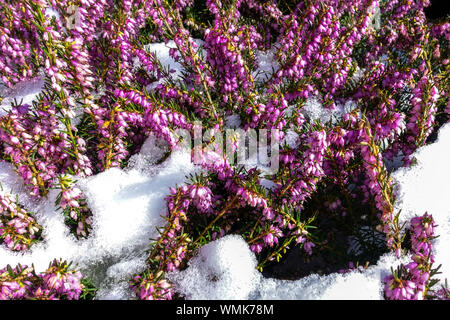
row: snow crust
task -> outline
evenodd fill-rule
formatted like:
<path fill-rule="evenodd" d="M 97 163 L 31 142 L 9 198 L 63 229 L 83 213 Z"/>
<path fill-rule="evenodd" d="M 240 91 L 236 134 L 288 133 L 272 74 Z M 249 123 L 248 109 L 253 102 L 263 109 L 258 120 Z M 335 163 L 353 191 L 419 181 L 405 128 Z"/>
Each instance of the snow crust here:
<path fill-rule="evenodd" d="M 256 287 L 259 277 L 255 269 L 257 264 L 255 256 L 249 249 L 246 242 L 239 235 L 230 235 L 223 238 L 207 244 L 200 249 L 198 255 L 189 261 L 189 266 L 185 271 L 172 273 L 169 278 L 181 288 L 187 299 L 205 299 L 220 300 L 247 299 L 249 295 Z"/>
<path fill-rule="evenodd" d="M 277 48 L 273 47 L 266 51 L 256 50 L 256 57 L 258 64 L 257 68 L 253 74 L 255 81 L 259 82 L 263 82 L 268 80 L 273 74 L 279 70 L 279 65 L 276 59 L 275 53 Z"/>

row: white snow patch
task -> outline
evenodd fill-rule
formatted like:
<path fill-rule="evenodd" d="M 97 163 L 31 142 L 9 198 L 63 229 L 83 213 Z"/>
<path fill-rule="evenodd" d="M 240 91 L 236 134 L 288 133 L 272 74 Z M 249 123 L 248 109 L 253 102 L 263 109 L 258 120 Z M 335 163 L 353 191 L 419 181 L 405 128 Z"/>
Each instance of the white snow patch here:
<path fill-rule="evenodd" d="M 165 70 L 169 69 L 173 71 L 172 76 L 174 79 L 178 79 L 181 77 L 183 68 L 180 63 L 175 61 L 169 54 L 170 49 L 177 48 L 176 43 L 172 40 L 167 43 L 161 42 L 163 43 L 152 43 L 145 46 L 145 50 L 148 52 L 153 52 L 156 56 Z"/>
<path fill-rule="evenodd" d="M 372 12 L 371 26 L 376 30 L 379 30 L 381 27 L 381 15 L 380 8 L 378 3 L 373 3 L 369 9 L 370 12 Z"/>
<path fill-rule="evenodd" d="M 366 72 L 366 68 L 361 68 L 358 66 L 357 65 L 355 72 L 352 77 L 351 80 L 355 83 L 359 82 L 364 76 Z"/>
<path fill-rule="evenodd" d="M 234 115 L 227 116 L 225 119 L 225 124 L 226 128 L 232 128 L 236 129 L 240 127 L 241 123 L 241 120 L 239 115 L 237 114 L 232 114 Z"/>
<path fill-rule="evenodd" d="M 238 156 L 238 163 L 244 166 L 248 170 L 255 168 L 261 171 L 261 176 L 275 174 L 279 168 L 279 150 L 274 147 L 272 150 L 268 150 L 273 147 L 262 144 L 260 145 L 258 144 L 256 149 L 245 147 L 245 158 L 243 162 Z M 271 151 L 270 157 L 268 151 Z"/>
<path fill-rule="evenodd" d="M 140 257 L 122 261 L 109 267 L 106 272 L 106 277 L 95 297 L 98 300 L 129 300 L 135 298 L 129 288 L 129 282 L 133 275 L 144 270 L 146 266 L 146 258 L 144 254 Z"/>
<path fill-rule="evenodd" d="M 286 133 L 281 142 L 281 145 L 287 144 L 289 147 L 294 149 L 298 147 L 300 142 L 299 137 L 299 136 L 294 130 L 290 129 L 288 129 Z"/>
<path fill-rule="evenodd" d="M 391 273 L 390 268 L 399 265 L 402 260 L 398 260 L 394 255 L 390 254 L 383 255 L 376 265 L 370 267 L 362 272 L 354 271 L 345 274 L 335 273 L 324 276 L 320 276 L 316 274 L 311 275 L 296 281 L 268 279 L 263 279 L 260 285 L 258 296 L 255 298 L 264 299 L 301 300 L 379 300 L 383 299 L 383 278 Z"/>
<path fill-rule="evenodd" d="M 51 8 L 46 8 L 45 10 L 45 14 L 49 16 L 51 18 L 55 17 L 58 21 L 60 18 L 60 14 L 55 10 Z"/>
<path fill-rule="evenodd" d="M 400 150 L 397 155 L 394 156 L 392 160 L 390 160 L 385 157 L 383 159 L 385 165 L 387 170 L 390 172 L 392 172 L 404 166 L 403 160 L 404 156 L 403 152 Z"/>
<path fill-rule="evenodd" d="M 159 43 L 151 43 L 144 46 L 145 50 L 148 52 L 153 52 L 165 70 L 169 70 L 170 73 L 173 80 L 181 80 L 183 73 L 184 69 L 182 65 L 178 62 L 177 62 L 169 55 L 170 49 L 176 49 L 177 47 L 174 41 L 171 40 L 166 43 L 163 42 Z M 203 45 L 204 41 L 200 39 L 193 39 L 193 42 L 198 46 L 198 50 L 203 53 Z M 154 89 L 156 86 L 164 82 L 164 79 L 160 79 L 160 80 L 153 83 L 148 86 L 147 89 L 150 90 Z M 178 56 L 182 59 L 181 55 L 177 49 Z"/>
<path fill-rule="evenodd" d="M 257 69 L 253 73 L 254 80 L 259 82 L 263 82 L 267 80 L 271 77 L 273 73 L 279 71 L 279 65 L 276 60 L 275 53 L 275 48 L 271 48 L 270 50 L 264 51 L 256 50 L 256 56 L 258 63 Z"/>
<path fill-rule="evenodd" d="M 247 243 L 243 240 L 241 236 L 234 235 L 230 235 L 207 244 L 200 248 L 198 255 L 189 261 L 189 266 L 185 271 L 169 273 L 168 277 L 187 298 L 196 300 L 201 299 L 223 300 L 243 299 L 247 299 L 250 293 L 255 289 L 258 282 L 258 274 L 255 269 L 257 264 L 256 258 L 249 249 Z"/>
<path fill-rule="evenodd" d="M 0 185 L 3 190 L 18 196 L 19 203 L 34 204 L 35 202 L 29 195 L 26 188 L 24 181 L 16 172 L 13 165 L 11 163 L 4 161 L 0 161 Z"/>
<path fill-rule="evenodd" d="M 260 185 L 266 188 L 271 190 L 278 186 L 276 183 L 271 180 L 263 178 L 261 179 L 260 180 Z"/>
<path fill-rule="evenodd" d="M 37 95 L 41 92 L 45 83 L 43 79 L 38 77 L 28 81 L 21 82 L 17 84 L 11 88 L 4 89 L 0 95 L 2 95 L 3 99 L 0 105 L 0 116 L 5 115 L 11 108 L 11 104 L 16 99 L 17 103 L 20 103 L 22 100 L 22 104 L 32 104 L 32 102 L 36 100 Z"/>
<path fill-rule="evenodd" d="M 323 123 L 331 122 L 333 124 L 342 119 L 345 114 L 348 113 L 357 108 L 357 104 L 353 101 L 349 100 L 344 103 L 337 103 L 335 109 L 324 108 L 320 101 L 320 97 L 316 96 L 312 96 L 306 100 L 303 106 L 299 111 L 312 120 L 319 120 Z"/>
<path fill-rule="evenodd" d="M 263 175 L 270 175 L 276 173 L 279 167 L 279 145 L 273 143 L 271 146 L 267 138 L 261 135 L 266 133 L 252 129 L 244 130 L 241 128 L 228 128 L 229 132 L 227 132 L 227 140 L 233 135 L 237 139 L 236 144 L 237 142 L 236 158 L 230 152 L 230 163 L 244 166 L 248 170 L 254 168 L 260 169 Z M 237 121 L 234 119 L 230 121 Z"/>
<path fill-rule="evenodd" d="M 164 139 L 158 139 L 152 132 L 141 147 L 140 152 L 130 157 L 129 162 L 129 167 L 135 170 L 141 171 L 145 171 L 152 167 L 156 162 L 160 160 L 169 149 L 168 144 Z"/>
<path fill-rule="evenodd" d="M 397 198 L 395 206 L 395 210 L 401 210 L 400 219 L 400 223 L 404 222 L 409 223 L 410 219 L 415 216 L 420 216 L 427 212 L 432 215 L 437 225 L 435 230 L 435 234 L 440 236 L 435 240 L 435 254 L 436 266 L 442 264 L 440 271 L 443 274 L 437 275 L 437 278 L 450 278 L 450 252 L 448 249 L 450 245 L 450 206 L 448 202 L 448 198 L 450 194 L 450 147 L 450 123 L 448 123 L 439 130 L 438 140 L 436 142 L 418 149 L 413 156 L 417 159 L 417 163 L 411 167 L 400 168 L 391 175 L 396 183 L 395 191 Z"/>

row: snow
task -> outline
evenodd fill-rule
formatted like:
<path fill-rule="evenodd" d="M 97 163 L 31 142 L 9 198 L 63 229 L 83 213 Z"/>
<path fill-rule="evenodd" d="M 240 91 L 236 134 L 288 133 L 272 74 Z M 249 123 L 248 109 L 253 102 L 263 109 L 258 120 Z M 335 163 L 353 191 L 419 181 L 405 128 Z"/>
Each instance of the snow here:
<path fill-rule="evenodd" d="M 260 185 L 266 188 L 267 189 L 268 189 L 272 190 L 278 186 L 276 183 L 268 179 L 263 178 L 261 179 L 260 180 Z"/>
<path fill-rule="evenodd" d="M 87 202 L 93 213 L 93 231 L 88 239 L 78 241 L 69 232 L 61 213 L 57 212 L 54 203 L 57 194 L 57 190 L 52 190 L 47 197 L 35 203 L 27 198 L 23 185 L 10 164 L 0 163 L 0 181 L 7 191 L 12 186 L 26 208 L 36 213 L 36 219 L 43 227 L 43 241 L 33 246 L 30 251 L 23 253 L 10 252 L 5 246 L 0 246 L 0 260 L 2 266 L 9 264 L 14 266 L 18 263 L 29 265 L 34 264 L 37 272 L 44 271 L 55 257 L 71 261 L 100 288 L 98 298 L 119 299 L 126 298 L 130 295 L 126 281 L 133 273 L 143 269 L 145 265 L 145 251 L 151 239 L 157 236 L 156 226 L 163 226 L 165 222 L 162 217 L 165 211 L 165 197 L 170 194 L 169 187 L 184 183 L 186 175 L 196 170 L 190 160 L 190 151 L 180 150 L 172 153 L 170 157 L 160 165 L 144 166 L 142 160 L 137 167 L 131 166 L 125 169 L 112 168 L 89 178 L 79 180 L 78 184 L 87 198 Z M 150 159 L 154 149 L 158 150 L 158 141 L 150 139 L 137 157 Z M 152 140 L 155 148 L 151 146 Z"/>
<path fill-rule="evenodd" d="M 180 63 L 175 61 L 169 54 L 169 50 L 172 48 L 177 48 L 175 42 L 172 40 L 165 43 L 152 43 L 145 45 L 145 51 L 155 53 L 161 64 L 165 70 L 169 69 L 175 71 L 171 74 L 174 80 L 181 80 L 184 69 Z M 262 82 L 267 81 L 274 72 L 278 71 L 279 67 L 275 56 L 276 48 L 274 47 L 266 51 L 255 50 L 255 53 L 258 65 L 253 74 L 255 81 Z M 201 56 L 205 56 L 206 53 L 203 48 L 204 41 L 200 39 L 192 39 L 197 45 Z M 149 88 L 153 88 L 156 84 L 152 84 Z"/>
<path fill-rule="evenodd" d="M 391 266 L 395 267 L 402 261 L 390 254 L 386 254 L 380 258 L 380 261 L 375 265 L 370 267 L 362 272 L 356 270 L 345 274 L 335 273 L 324 276 L 320 276 L 316 274 L 311 275 L 296 281 L 269 279 L 263 278 L 259 287 L 259 291 L 255 297 L 259 299 L 308 300 L 379 300 L 383 299 L 383 286 L 382 279 L 391 272 L 390 270 Z"/>
<path fill-rule="evenodd" d="M 106 272 L 105 280 L 103 280 L 102 284 L 97 293 L 95 298 L 98 300 L 129 300 L 134 298 L 133 293 L 129 289 L 129 281 L 135 273 L 143 271 L 146 266 L 146 255 L 144 254 L 139 257 L 127 260 L 124 260 L 109 267 Z"/>
<path fill-rule="evenodd" d="M 240 236 L 234 235 L 230 235 L 223 238 L 207 244 L 202 247 L 196 257 L 192 258 L 189 262 L 189 266 L 185 271 L 169 273 L 168 277 L 172 282 L 177 284 L 177 289 L 182 291 L 188 300 L 196 299 L 231 300 L 247 299 L 249 295 L 256 287 L 258 276 L 256 269 L 257 262 L 255 256 L 249 249 L 247 244 Z"/>
<path fill-rule="evenodd" d="M 58 21 L 60 18 L 60 14 L 55 10 L 51 8 L 46 8 L 45 10 L 45 14 L 49 16 L 51 18 L 55 17 Z"/>
<path fill-rule="evenodd" d="M 260 176 L 266 176 L 275 174 L 279 168 L 279 146 L 276 145 L 272 146 L 267 146 L 262 143 L 260 145 L 259 140 L 257 147 L 253 148 L 244 146 L 245 152 L 245 159 L 238 159 L 238 165 L 242 165 L 248 170 L 255 168 L 261 171 Z"/>
<path fill-rule="evenodd" d="M 391 272 L 391 266 L 395 267 L 407 259 L 399 260 L 392 254 L 387 254 L 381 257 L 377 265 L 372 266 L 362 272 L 354 271 L 345 274 L 335 273 L 324 276 L 314 274 L 295 281 L 264 278 L 256 269 L 257 262 L 255 257 L 242 237 L 235 235 L 229 235 L 209 243 L 200 248 L 197 256 L 191 259 L 188 268 L 182 271 L 176 271 L 168 274 L 168 278 L 174 283 L 175 289 L 189 300 L 206 299 L 222 300 L 237 299 L 260 299 L 265 300 L 272 299 L 295 300 L 311 299 L 324 300 L 329 299 L 378 300 L 383 298 L 383 286 L 382 279 Z"/>
<path fill-rule="evenodd" d="M 323 123 L 331 122 L 333 124 L 342 119 L 345 114 L 348 113 L 357 108 L 357 104 L 353 101 L 349 100 L 344 103 L 337 103 L 336 108 L 332 109 L 324 108 L 318 96 L 312 96 L 306 100 L 303 106 L 299 111 L 308 117 L 311 121 L 315 120 L 319 120 Z"/>
<path fill-rule="evenodd" d="M 169 149 L 168 144 L 165 140 L 156 138 L 156 137 L 152 132 L 141 147 L 140 152 L 136 154 L 131 156 L 129 160 L 129 167 L 135 170 L 144 172 L 147 170 L 152 169 L 154 164 L 161 159 L 164 155 Z"/>
<path fill-rule="evenodd" d="M 390 160 L 385 157 L 383 159 L 385 165 L 387 170 L 390 172 L 392 172 L 402 167 L 403 167 L 404 163 L 403 164 L 404 155 L 402 151 L 400 150 L 397 155 L 396 155 Z"/>
<path fill-rule="evenodd" d="M 400 223 L 408 223 L 411 218 L 415 216 L 420 216 L 427 212 L 432 215 L 437 225 L 435 230 L 435 234 L 440 236 L 435 240 L 435 254 L 436 266 L 442 264 L 441 270 L 442 274 L 436 277 L 443 279 L 450 278 L 450 252 L 448 248 L 450 245 L 450 207 L 448 202 L 448 198 L 450 194 L 450 168 L 449 164 L 450 156 L 450 123 L 448 123 L 439 130 L 438 140 L 436 142 L 421 148 L 413 155 L 417 160 L 416 164 L 410 167 L 400 168 L 391 175 L 396 184 L 394 191 L 397 197 L 395 207 L 396 211 L 401 210 L 400 219 Z"/>
<path fill-rule="evenodd" d="M 373 13 L 371 13 L 372 16 L 371 25 L 375 30 L 379 30 L 381 27 L 381 15 L 380 8 L 378 3 L 375 3 L 371 5 L 371 8 L 369 8 L 369 11 Z"/>
<path fill-rule="evenodd" d="M 154 53 L 158 59 L 165 70 L 169 69 L 174 79 L 181 79 L 183 68 L 181 64 L 173 59 L 169 54 L 170 48 L 177 48 L 176 43 L 172 40 L 167 43 L 152 43 L 145 46 L 145 51 Z"/>
<path fill-rule="evenodd" d="M 169 71 L 173 80 L 182 80 L 184 69 L 182 65 L 171 57 L 169 53 L 171 49 L 176 49 L 177 47 L 175 41 L 171 40 L 166 43 L 151 43 L 144 46 L 146 51 L 154 53 L 164 69 Z M 203 50 L 203 40 L 199 39 L 192 39 L 194 43 L 198 46 L 198 49 L 202 54 Z M 158 85 L 164 82 L 164 79 L 159 79 L 161 80 L 155 82 L 148 86 L 149 90 L 153 89 Z M 178 56 L 182 59 L 181 55 L 177 49 Z"/>
<path fill-rule="evenodd" d="M 265 51 L 256 50 L 256 57 L 258 64 L 257 70 L 253 73 L 254 80 L 258 82 L 262 82 L 266 81 L 271 77 L 273 73 L 278 71 L 280 65 L 277 63 L 275 54 L 277 49 L 274 47 L 269 50 Z"/>
<path fill-rule="evenodd" d="M 352 77 L 351 80 L 353 83 L 356 83 L 360 81 L 364 76 L 366 72 L 366 70 L 365 68 L 361 68 L 358 66 L 357 65 L 355 72 Z"/>
<path fill-rule="evenodd" d="M 44 84 L 44 80 L 38 77 L 31 80 L 22 82 L 17 84 L 11 88 L 4 89 L 0 93 L 3 98 L 0 105 L 0 116 L 5 115 L 11 108 L 11 102 L 12 104 L 16 98 L 18 104 L 22 101 L 23 104 L 32 104 L 32 102 L 37 100 L 37 95 L 42 91 Z"/>
<path fill-rule="evenodd" d="M 281 145 L 287 144 L 290 148 L 295 149 L 299 146 L 300 143 L 299 136 L 294 130 L 290 129 L 288 129 L 285 135 L 281 141 Z"/>
<path fill-rule="evenodd" d="M 18 196 L 19 203 L 28 203 L 33 202 L 32 198 L 28 194 L 22 178 L 14 171 L 14 167 L 11 163 L 4 161 L 0 161 L 0 183 L 1 187 L 4 191 L 9 192 L 13 194 Z"/>

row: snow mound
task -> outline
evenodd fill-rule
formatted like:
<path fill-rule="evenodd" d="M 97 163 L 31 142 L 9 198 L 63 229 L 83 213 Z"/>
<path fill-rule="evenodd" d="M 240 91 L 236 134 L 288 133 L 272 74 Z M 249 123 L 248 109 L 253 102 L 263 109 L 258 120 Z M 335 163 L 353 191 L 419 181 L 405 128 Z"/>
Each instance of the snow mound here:
<path fill-rule="evenodd" d="M 200 248 L 198 255 L 189 261 L 189 266 L 185 271 L 169 273 L 169 278 L 172 282 L 177 284 L 177 289 L 185 295 L 187 299 L 205 299 L 220 300 L 247 299 L 251 291 L 254 290 L 258 282 L 258 274 L 255 269 L 257 264 L 255 256 L 249 249 L 247 244 L 240 236 L 234 235 L 230 235 L 223 238 L 207 244 Z"/>
<path fill-rule="evenodd" d="M 361 272 L 356 270 L 343 274 L 339 273 L 335 273 L 324 276 L 320 276 L 316 274 L 311 275 L 296 281 L 269 279 L 262 279 L 260 286 L 258 299 L 295 300 L 383 300 L 383 286 L 382 279 L 391 273 L 391 266 L 395 267 L 402 262 L 406 262 L 407 258 L 400 260 L 396 258 L 393 254 L 387 254 L 382 256 L 376 265 L 371 266 Z"/>
<path fill-rule="evenodd" d="M 146 258 L 145 254 L 139 257 L 122 261 L 109 267 L 106 272 L 106 277 L 95 297 L 98 300 L 129 300 L 134 298 L 133 293 L 129 289 L 129 281 L 135 273 L 138 273 L 144 270 L 146 266 Z"/>
<path fill-rule="evenodd" d="M 391 266 L 395 267 L 402 262 L 406 262 L 407 258 L 399 260 L 392 254 L 387 254 L 381 257 L 377 265 L 372 266 L 362 272 L 354 271 L 345 274 L 335 273 L 324 276 L 320 276 L 316 274 L 294 281 L 265 278 L 256 270 L 256 258 L 242 237 L 235 235 L 229 235 L 207 244 L 199 249 L 198 255 L 191 260 L 186 270 L 169 273 L 167 278 L 175 284 L 175 289 L 187 298 L 192 300 L 203 299 L 221 300 L 234 299 L 252 299 L 263 300 L 272 299 L 295 300 L 321 300 L 332 299 L 343 300 L 347 299 L 354 300 L 376 300 L 383 299 L 383 286 L 382 279 L 390 273 Z"/>
<path fill-rule="evenodd" d="M 450 122 L 439 130 L 438 140 L 436 142 L 418 149 L 414 155 L 418 162 L 410 167 L 401 168 L 394 172 L 392 176 L 395 182 L 395 189 L 396 199 L 395 210 L 401 210 L 400 219 L 400 223 L 408 222 L 415 216 L 420 216 L 427 212 L 432 215 L 437 225 L 435 230 L 435 234 L 440 236 L 435 240 L 435 254 L 436 266 L 442 264 L 441 270 L 442 274 L 436 276 L 441 279 L 450 278 L 450 252 L 448 248 L 450 245 L 450 207 L 448 203 L 448 198 L 450 195 Z"/>
<path fill-rule="evenodd" d="M 168 144 L 165 140 L 156 138 L 156 137 L 152 132 L 141 147 L 140 152 L 136 154 L 131 156 L 129 160 L 129 167 L 135 170 L 143 172 L 147 171 L 153 167 L 164 155 L 169 149 Z"/>
<path fill-rule="evenodd" d="M 286 133 L 281 142 L 281 145 L 287 144 L 290 148 L 295 149 L 299 146 L 300 143 L 299 136 L 294 130 L 290 129 L 288 129 Z"/>

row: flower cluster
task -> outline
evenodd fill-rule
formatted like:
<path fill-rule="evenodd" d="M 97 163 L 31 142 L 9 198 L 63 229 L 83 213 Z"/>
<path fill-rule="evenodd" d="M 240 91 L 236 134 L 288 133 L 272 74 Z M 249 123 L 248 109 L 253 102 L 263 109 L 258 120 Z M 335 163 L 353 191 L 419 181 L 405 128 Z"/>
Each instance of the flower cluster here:
<path fill-rule="evenodd" d="M 411 241 L 412 261 L 406 265 L 400 265 L 398 270 L 384 279 L 385 285 L 385 295 L 387 299 L 394 300 L 421 300 L 431 293 L 428 292 L 435 283 L 431 282 L 431 278 L 436 272 L 432 267 L 434 260 L 432 245 L 432 241 L 434 238 L 434 231 L 435 225 L 432 216 L 426 213 L 422 216 L 412 218 L 410 222 L 411 226 Z"/>
<path fill-rule="evenodd" d="M 57 198 L 56 203 L 63 212 L 66 219 L 66 223 L 71 227 L 71 232 L 78 238 L 82 237 L 86 238 L 91 230 L 92 228 L 92 214 L 88 206 L 81 190 L 76 186 L 75 186 L 72 178 L 68 176 L 60 176 L 58 179 L 59 183 L 58 187 L 61 191 Z"/>
<path fill-rule="evenodd" d="M 247 94 L 254 89 L 254 79 L 249 71 L 250 69 L 242 55 L 247 55 L 254 56 L 253 50 L 259 47 L 257 44 L 261 42 L 260 35 L 251 27 L 244 27 L 237 29 L 233 19 L 228 15 L 217 19 L 213 30 L 205 30 L 205 42 L 204 49 L 208 52 L 207 61 L 215 71 L 217 70 L 216 78 L 221 80 L 215 82 L 221 85 L 220 92 L 225 104 L 229 101 L 233 101 L 233 103 L 240 103 L 244 102 L 240 90 L 244 91 Z"/>
<path fill-rule="evenodd" d="M 81 298 L 82 294 L 86 287 L 83 283 L 83 275 L 79 272 L 72 270 L 66 262 L 54 260 L 46 271 L 39 274 L 36 273 L 33 267 L 17 265 L 14 269 L 9 266 L 0 270 L 0 300 L 16 300 L 27 299 L 50 300 L 77 300 Z"/>
<path fill-rule="evenodd" d="M 0 190 L 0 239 L 10 250 L 19 251 L 24 251 L 29 249 L 31 245 L 41 240 L 41 235 L 42 227 L 37 223 L 33 213 L 27 211 L 21 206 L 17 202 L 10 193 Z"/>
<path fill-rule="evenodd" d="M 397 255 L 400 256 L 401 244 L 401 237 L 400 235 L 401 229 L 398 224 L 398 217 L 394 212 L 394 198 L 391 179 L 389 179 L 387 171 L 383 162 L 379 146 L 374 143 L 374 139 L 370 127 L 363 120 L 361 134 L 361 154 L 366 167 L 367 181 L 366 185 L 370 193 L 375 197 L 375 205 L 380 212 L 379 216 L 381 221 L 380 227 L 386 235 L 386 242 L 387 246 L 395 250 Z"/>
<path fill-rule="evenodd" d="M 173 290 L 170 284 L 166 280 L 162 278 L 163 273 L 160 273 L 155 276 L 149 274 L 147 277 L 139 275 L 134 276 L 132 282 L 132 287 L 136 292 L 140 300 L 171 300 L 174 294 Z"/>
<path fill-rule="evenodd" d="M 4 85 L 10 86 L 24 80 L 30 79 L 37 74 L 37 69 L 33 63 L 33 59 L 40 59 L 42 63 L 42 49 L 37 48 L 38 39 L 36 30 L 37 28 L 33 25 L 30 26 L 23 23 L 23 21 L 30 21 L 33 17 L 32 12 L 26 10 L 21 2 L 10 3 L 12 1 L 2 0 L 0 3 L 2 8 L 0 15 L 1 19 L 4 23 L 0 26 L 0 45 L 2 54 L 0 56 L 0 77 Z"/>

